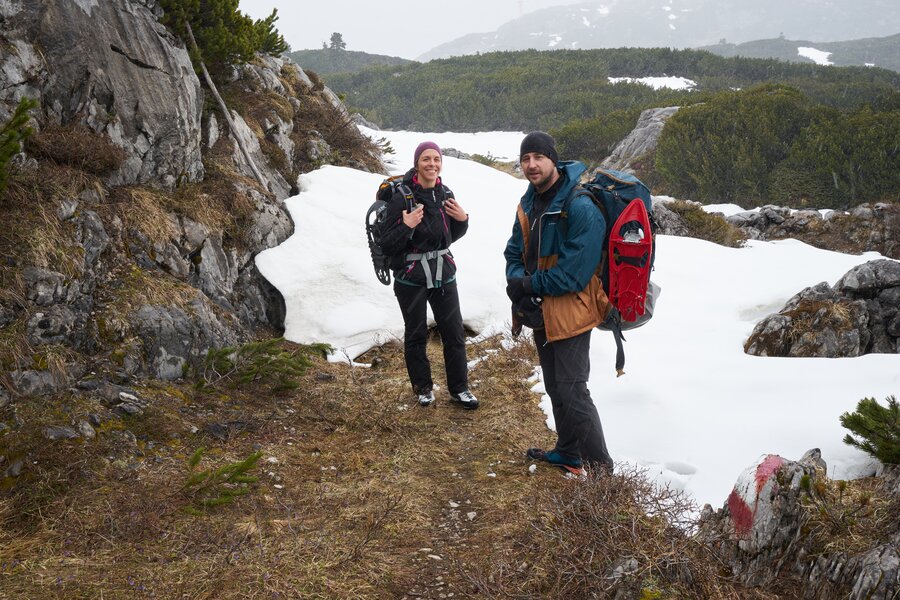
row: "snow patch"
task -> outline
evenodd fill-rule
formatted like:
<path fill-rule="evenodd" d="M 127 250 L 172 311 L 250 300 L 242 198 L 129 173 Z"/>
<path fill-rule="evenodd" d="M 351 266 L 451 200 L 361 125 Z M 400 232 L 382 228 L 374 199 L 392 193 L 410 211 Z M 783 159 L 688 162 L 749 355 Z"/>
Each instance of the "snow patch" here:
<path fill-rule="evenodd" d="M 621 77 L 608 77 L 610 83 L 614 84 L 622 82 L 635 83 L 639 83 L 650 86 L 655 89 L 665 88 L 674 89 L 690 89 L 696 86 L 696 82 L 683 77 L 678 77 L 663 76 L 659 77 L 645 77 L 641 78 Z"/>
<path fill-rule="evenodd" d="M 798 55 L 802 56 L 811 60 L 819 65 L 834 65 L 829 59 L 832 53 L 818 50 L 810 47 L 797 47 Z"/>

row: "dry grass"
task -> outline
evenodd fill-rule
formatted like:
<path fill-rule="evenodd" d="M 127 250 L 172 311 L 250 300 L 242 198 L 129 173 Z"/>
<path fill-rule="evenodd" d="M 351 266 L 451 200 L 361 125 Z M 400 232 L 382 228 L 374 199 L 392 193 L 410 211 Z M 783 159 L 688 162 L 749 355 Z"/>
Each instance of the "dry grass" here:
<path fill-rule="evenodd" d="M 874 540 L 885 543 L 900 529 L 900 521 L 896 518 L 900 511 L 900 497 L 883 488 L 878 479 L 866 478 L 853 481 L 831 480 L 821 477 L 815 481 L 804 500 L 804 504 L 807 509 L 806 523 L 812 542 L 812 551 L 817 554 L 833 555 L 840 552 L 849 555 L 858 554 L 871 548 Z"/>
<path fill-rule="evenodd" d="M 851 310 L 846 303 L 829 301 L 809 300 L 801 300 L 797 307 L 785 312 L 786 316 L 790 317 L 791 321 L 788 337 L 791 343 L 795 343 L 808 333 L 815 333 L 830 329 L 840 333 L 851 330 L 855 327 Z"/>
<path fill-rule="evenodd" d="M 96 180 L 79 171 L 64 167 L 42 164 L 36 169 L 11 173 L 8 188 L 3 194 L 0 210 L 4 225 L 0 234 L 0 254 L 21 264 L 35 266 L 60 272 L 69 277 L 80 275 L 83 265 L 82 249 L 72 242 L 71 225 L 60 221 L 56 213 L 60 201 L 76 197 L 82 191 L 94 186 Z"/>
<path fill-rule="evenodd" d="M 190 385 L 142 387 L 138 394 L 150 402 L 144 416 L 120 419 L 82 395 L 19 408 L 26 426 L 0 439 L 0 455 L 27 457 L 27 469 L 0 501 L 0 596 L 6 598 L 298 598 L 331 599 L 564 597 L 574 580 L 589 581 L 598 574 L 589 552 L 629 553 L 639 557 L 641 582 L 656 581 L 674 590 L 693 590 L 697 597 L 739 597 L 725 594 L 701 596 L 716 582 L 692 563 L 695 584 L 675 583 L 687 560 L 702 554 L 672 528 L 683 499 L 651 493 L 645 480 L 632 472 L 601 481 L 570 481 L 554 468 L 542 466 L 531 476 L 522 450 L 531 445 L 553 443 L 534 395 L 525 382 L 534 369 L 535 353 L 529 342 L 509 346 L 495 337 L 469 346 L 469 358 L 482 358 L 471 372 L 471 383 L 483 406 L 473 412 L 449 404 L 443 385 L 435 407 L 418 408 L 410 391 L 399 343 L 390 342 L 357 359 L 372 365 L 371 369 L 317 360 L 303 377 L 298 391 L 276 394 L 245 388 L 230 392 L 198 393 Z M 184 484 L 190 471 L 186 461 L 200 445 L 208 449 L 198 469 L 218 468 L 262 451 L 251 492 L 232 503 L 196 516 L 188 511 L 193 499 Z M 92 411 L 104 420 L 96 440 L 47 443 L 39 433 L 45 425 L 73 422 Z M 443 384 L 439 342 L 428 345 L 438 385 Z M 568 557 L 567 568 L 586 570 L 560 578 L 556 560 Z M 620 547 L 616 538 L 624 529 L 635 528 Z"/>
<path fill-rule="evenodd" d="M 85 172 L 97 175 L 103 175 L 118 169 L 125 160 L 125 151 L 110 141 L 109 137 L 97 133 L 81 124 L 74 123 L 66 126 L 50 125 L 32 135 L 26 142 L 26 151 L 40 158 L 48 159 L 60 165 L 66 165 Z"/>
<path fill-rule="evenodd" d="M 143 187 L 120 187 L 114 188 L 110 196 L 108 206 L 115 208 L 115 213 L 121 220 L 126 230 L 135 230 L 141 232 L 153 243 L 165 243 L 173 240 L 177 241 L 177 230 L 176 223 L 170 218 L 168 208 L 172 203 L 169 194 Z"/>

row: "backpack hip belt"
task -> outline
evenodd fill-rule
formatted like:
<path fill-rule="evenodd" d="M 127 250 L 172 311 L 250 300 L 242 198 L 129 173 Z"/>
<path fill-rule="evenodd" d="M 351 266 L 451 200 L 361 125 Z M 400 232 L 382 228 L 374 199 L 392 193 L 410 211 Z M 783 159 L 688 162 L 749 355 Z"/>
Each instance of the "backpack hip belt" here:
<path fill-rule="evenodd" d="M 431 289 L 440 286 L 442 282 L 444 261 L 443 256 L 449 253 L 449 249 L 443 249 L 421 253 L 413 253 L 406 256 L 406 261 L 419 261 L 421 264 L 426 276 L 426 288 Z M 428 260 L 437 259 L 434 279 L 433 280 Z"/>

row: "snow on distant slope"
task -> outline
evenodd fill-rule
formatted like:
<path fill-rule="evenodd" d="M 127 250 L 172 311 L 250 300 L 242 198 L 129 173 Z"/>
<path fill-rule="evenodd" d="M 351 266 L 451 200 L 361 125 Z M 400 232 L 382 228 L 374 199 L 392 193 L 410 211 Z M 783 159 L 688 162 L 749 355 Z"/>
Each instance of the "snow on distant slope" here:
<path fill-rule="evenodd" d="M 809 47 L 797 47 L 798 55 L 808 58 L 817 64 L 822 65 L 831 65 L 833 64 L 829 57 L 831 56 L 831 52 L 822 51 Z"/>
<path fill-rule="evenodd" d="M 657 77 L 644 77 L 640 78 L 624 77 L 608 77 L 609 82 L 613 84 L 621 82 L 638 83 L 644 84 L 656 89 L 664 88 L 677 89 L 690 89 L 696 87 L 696 82 L 683 77 L 665 76 Z"/>

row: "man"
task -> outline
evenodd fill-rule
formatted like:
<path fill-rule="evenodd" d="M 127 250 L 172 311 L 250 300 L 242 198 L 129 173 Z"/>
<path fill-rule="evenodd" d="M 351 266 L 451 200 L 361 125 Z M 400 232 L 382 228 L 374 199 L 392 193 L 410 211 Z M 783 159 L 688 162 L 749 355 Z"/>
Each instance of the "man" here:
<path fill-rule="evenodd" d="M 520 154 L 521 169 L 530 184 L 517 209 L 517 219 L 504 253 L 506 260 L 507 293 L 513 304 L 513 328 L 515 334 L 523 324 L 532 328 L 543 374 L 545 388 L 551 400 L 558 439 L 552 451 L 533 447 L 526 452 L 528 456 L 580 474 L 585 464 L 597 473 L 613 469 L 613 462 L 607 450 L 600 420 L 587 387 L 590 368 L 589 352 L 591 332 L 600 322 L 599 298 L 603 296 L 602 287 L 595 273 L 601 257 L 606 225 L 601 213 L 586 195 L 570 197 L 586 167 L 578 161 L 559 161 L 553 138 L 543 131 L 528 133 L 521 143 Z"/>

